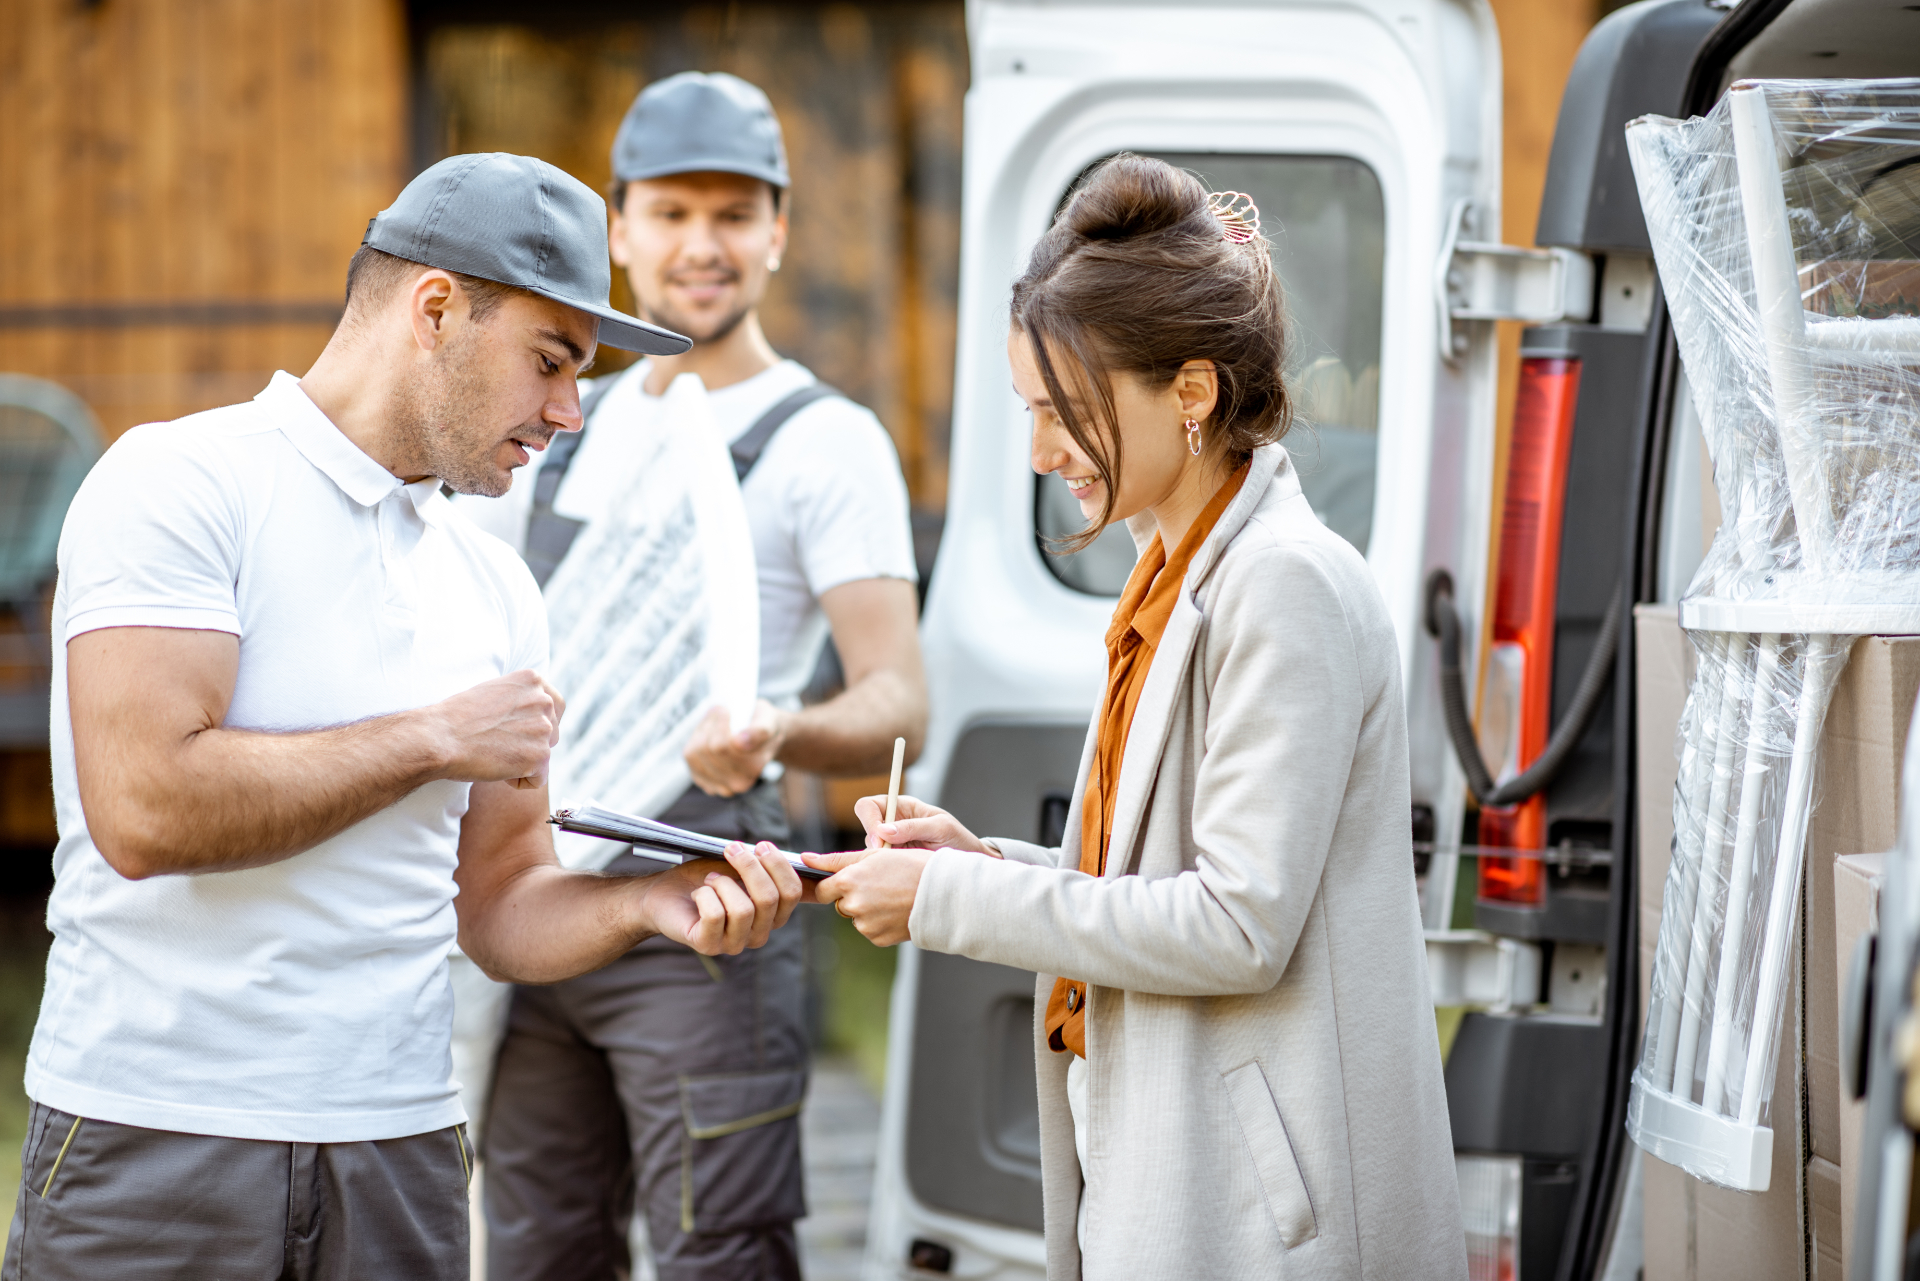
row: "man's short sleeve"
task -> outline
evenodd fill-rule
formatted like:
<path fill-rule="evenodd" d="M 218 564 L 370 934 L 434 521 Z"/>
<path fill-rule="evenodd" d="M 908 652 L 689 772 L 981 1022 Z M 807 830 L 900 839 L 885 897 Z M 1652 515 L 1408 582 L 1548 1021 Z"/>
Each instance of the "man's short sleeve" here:
<path fill-rule="evenodd" d="M 241 632 L 235 592 L 243 523 L 238 479 L 211 448 L 171 423 L 135 427 L 115 442 L 87 476 L 67 512 L 58 551 L 58 567 L 65 608 L 59 644 L 88 631 L 127 625 Z"/>
<path fill-rule="evenodd" d="M 907 490 L 891 438 L 869 410 L 835 397 L 804 410 L 775 435 L 760 466 L 772 463 L 787 477 L 795 522 L 796 550 L 810 592 L 817 599 L 836 586 L 863 579 L 890 578 L 917 581 Z"/>

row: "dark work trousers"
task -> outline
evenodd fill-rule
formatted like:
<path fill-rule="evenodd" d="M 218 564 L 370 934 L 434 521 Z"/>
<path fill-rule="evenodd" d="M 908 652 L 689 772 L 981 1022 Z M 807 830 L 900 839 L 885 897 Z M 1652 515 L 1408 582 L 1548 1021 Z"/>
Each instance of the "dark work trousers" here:
<path fill-rule="evenodd" d="M 22 1180 L 0 1276 L 7 1281 L 363 1281 L 375 1278 L 463 1281 L 469 1276 L 470 1252 L 467 1185 L 472 1161 L 462 1126 L 388 1140 L 318 1144 L 257 1141 L 154 1130 L 82 1118 L 34 1103 L 22 1152 Z"/>
<path fill-rule="evenodd" d="M 637 1200 L 646 1220 L 660 1281 L 783 1281 L 800 1276 L 793 1221 L 804 1214 L 798 1115 L 806 1084 L 802 937 L 797 923 L 777 932 L 765 947 L 732 957 L 705 958 L 666 940 L 652 939 L 600 971 L 551 986 L 515 988 L 495 1074 L 482 1149 L 489 1281 L 611 1281 L 628 1276 L 627 1230 Z M 691 790 L 661 820 L 726 839 L 786 841 L 789 832 L 778 790 L 764 781 L 739 798 L 716 798 Z M 636 875 L 659 867 L 625 854 L 607 871 Z"/>

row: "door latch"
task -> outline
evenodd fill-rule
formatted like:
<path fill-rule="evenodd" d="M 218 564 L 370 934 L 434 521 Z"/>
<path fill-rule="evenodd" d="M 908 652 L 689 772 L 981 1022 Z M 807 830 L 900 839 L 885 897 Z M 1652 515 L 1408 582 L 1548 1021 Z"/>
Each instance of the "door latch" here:
<path fill-rule="evenodd" d="M 1436 275 L 1436 300 L 1440 323 L 1439 341 L 1442 357 L 1450 363 L 1465 355 L 1471 342 L 1462 322 L 1512 320 L 1534 325 L 1592 318 L 1595 300 L 1593 260 L 1585 253 L 1563 248 L 1536 249 L 1459 239 L 1472 204 L 1461 199 L 1451 212 Z"/>

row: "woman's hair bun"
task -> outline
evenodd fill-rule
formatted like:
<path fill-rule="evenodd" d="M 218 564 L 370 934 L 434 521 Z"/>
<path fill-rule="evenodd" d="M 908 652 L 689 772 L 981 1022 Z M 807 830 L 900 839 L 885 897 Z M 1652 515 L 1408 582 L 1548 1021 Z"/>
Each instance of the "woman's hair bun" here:
<path fill-rule="evenodd" d="M 1203 219 L 1210 221 L 1204 187 L 1195 176 L 1159 161 L 1124 153 L 1106 161 L 1097 169 L 1098 181 L 1087 180 L 1078 187 L 1059 218 L 1068 230 L 1086 240 L 1111 241 L 1182 231 L 1204 230 Z"/>
<path fill-rule="evenodd" d="M 1285 380 L 1286 322 L 1282 290 L 1250 201 L 1237 219 L 1215 215 L 1201 179 L 1158 159 L 1123 152 L 1090 168 L 1037 244 L 1011 292 L 1013 330 L 1030 340 L 1039 374 L 1063 424 L 1104 482 L 1104 512 L 1061 548 L 1071 551 L 1088 545 L 1112 517 L 1120 463 L 1111 375 L 1126 372 L 1156 389 L 1166 387 L 1188 360 L 1209 361 L 1217 379 L 1217 398 L 1203 430 L 1210 447 L 1235 466 L 1288 431 L 1293 410 Z"/>

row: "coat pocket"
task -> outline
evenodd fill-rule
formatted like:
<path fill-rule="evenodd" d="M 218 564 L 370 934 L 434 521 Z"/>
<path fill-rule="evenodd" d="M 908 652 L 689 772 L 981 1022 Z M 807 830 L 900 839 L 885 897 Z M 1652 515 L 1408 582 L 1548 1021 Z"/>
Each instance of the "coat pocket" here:
<path fill-rule="evenodd" d="M 1287 1131 L 1257 1060 L 1225 1073 L 1222 1078 L 1283 1244 L 1290 1250 L 1314 1239 L 1318 1233 L 1314 1213 Z"/>
<path fill-rule="evenodd" d="M 805 1069 L 681 1077 L 680 1096 L 683 1123 L 680 1192 L 680 1228 L 683 1233 L 718 1233 L 789 1221 L 804 1215 L 798 1123 L 806 1086 Z"/>

